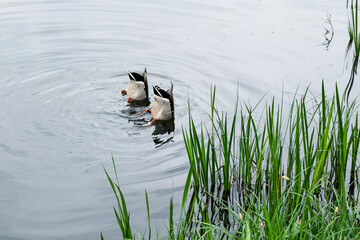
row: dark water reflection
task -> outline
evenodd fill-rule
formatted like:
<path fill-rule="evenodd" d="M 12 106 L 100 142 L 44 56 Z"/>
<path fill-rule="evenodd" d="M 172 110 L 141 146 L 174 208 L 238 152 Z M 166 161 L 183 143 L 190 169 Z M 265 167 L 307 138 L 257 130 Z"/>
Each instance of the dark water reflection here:
<path fill-rule="evenodd" d="M 159 121 L 154 124 L 155 125 L 155 129 L 152 134 L 153 136 L 153 140 L 155 144 L 156 149 L 157 148 L 167 143 L 172 142 L 173 142 L 174 136 L 175 124 L 174 120 L 169 120 L 167 121 Z"/>
<path fill-rule="evenodd" d="M 129 119 L 129 122 L 132 122 L 136 126 L 146 128 L 151 128 L 155 130 L 152 133 L 153 138 L 152 138 L 156 148 L 160 147 L 165 144 L 169 143 L 174 142 L 175 119 L 173 119 L 164 121 L 160 121 L 152 122 L 152 117 L 150 113 L 145 112 L 142 107 L 140 112 L 139 109 L 136 109 L 135 105 L 132 105 L 130 109 L 124 112 Z M 145 106 L 148 106 L 147 102 Z M 143 104 L 139 105 L 143 107 Z"/>
<path fill-rule="evenodd" d="M 348 102 L 353 85 L 354 87 L 354 82 L 356 75 L 357 77 L 357 72 L 359 59 L 359 55 L 354 48 L 356 48 L 354 45 L 359 43 L 354 43 L 354 39 L 350 39 L 346 48 L 345 55 L 345 62 L 347 69 L 349 64 L 350 65 L 349 69 L 350 75 L 348 82 L 345 89 L 344 96 Z"/>
<path fill-rule="evenodd" d="M 232 111 L 238 85 L 241 100 L 255 105 L 264 95 L 280 97 L 283 85 L 286 92 L 285 101 L 289 102 L 298 87 L 303 88 L 310 84 L 314 95 L 320 93 L 322 78 L 331 92 L 336 80 L 344 90 L 348 79 L 343 73 L 344 47 L 347 43 L 347 14 L 344 2 L 338 1 L 300 1 L 290 2 L 285 0 L 265 1 L 112 1 L 39 1 L 5 1 L 0 2 L 0 160 L 0 239 L 98 239 L 101 230 L 108 239 L 119 237 L 112 208 L 115 201 L 103 170 L 103 166 L 112 174 L 111 153 L 116 161 L 121 185 L 126 196 L 135 230 L 143 231 L 147 220 L 144 189 L 148 190 L 154 226 L 162 227 L 168 215 L 169 197 L 174 196 L 176 211 L 181 200 L 182 188 L 189 167 L 182 136 L 182 127 L 187 127 L 189 98 L 195 124 L 207 123 L 211 85 L 217 84 L 217 108 Z M 148 72 L 149 84 L 167 88 L 173 82 L 176 109 L 174 122 L 145 126 L 151 119 L 150 114 L 140 114 L 148 105 L 129 105 L 121 92 L 128 84 L 127 71 L 141 72 L 146 67 Z M 329 11 L 332 16 L 335 34 L 328 51 L 322 48 L 324 22 L 319 16 L 325 17 Z M 353 89 L 359 88 L 355 81 Z"/>

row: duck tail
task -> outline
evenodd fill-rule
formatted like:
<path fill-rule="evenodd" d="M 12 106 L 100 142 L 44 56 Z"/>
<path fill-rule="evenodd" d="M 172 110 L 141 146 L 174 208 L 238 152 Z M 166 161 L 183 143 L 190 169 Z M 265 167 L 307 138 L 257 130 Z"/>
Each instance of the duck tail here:
<path fill-rule="evenodd" d="M 170 97 L 169 99 L 171 108 L 172 118 L 174 118 L 175 109 L 174 108 L 174 104 L 173 89 L 173 84 L 171 81 L 171 86 L 169 90 L 168 91 Z"/>

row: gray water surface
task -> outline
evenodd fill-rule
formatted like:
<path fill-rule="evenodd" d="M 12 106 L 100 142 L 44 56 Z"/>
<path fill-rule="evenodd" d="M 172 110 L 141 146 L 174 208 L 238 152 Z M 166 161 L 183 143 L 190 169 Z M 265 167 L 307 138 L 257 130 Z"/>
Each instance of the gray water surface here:
<path fill-rule="evenodd" d="M 264 96 L 281 98 L 283 88 L 289 100 L 297 88 L 303 89 L 309 85 L 313 95 L 319 94 L 322 78 L 331 94 L 337 81 L 341 90 L 345 88 L 349 74 L 344 59 L 348 40 L 346 1 L 288 1 L 284 0 L 266 1 L 181 1 L 69 1 L 2 0 L 0 6 L 0 239 L 99 239 L 101 230 L 107 239 L 121 238 L 112 209 L 116 202 L 104 172 L 103 165 L 113 177 L 111 153 L 117 162 L 120 184 L 126 197 L 135 231 L 145 232 L 147 222 L 144 189 L 149 193 L 152 221 L 158 228 L 163 230 L 167 221 L 170 197 L 174 196 L 177 211 L 188 167 L 188 163 L 181 133 L 182 126 L 188 126 L 188 98 L 198 127 L 201 121 L 208 122 L 207 114 L 211 84 L 217 86 L 217 108 L 232 111 L 237 88 L 241 100 L 254 105 Z M 176 109 L 174 126 L 170 127 L 160 125 L 142 126 L 152 118 L 149 114 L 133 115 L 147 107 L 129 105 L 120 93 L 128 84 L 127 70 L 141 72 L 147 67 L 150 84 L 168 88 L 173 81 Z M 323 45 L 325 29 L 330 27 L 323 21 L 329 12 L 331 16 L 336 34 L 327 51 Z M 354 92 L 360 87 L 355 82 Z"/>

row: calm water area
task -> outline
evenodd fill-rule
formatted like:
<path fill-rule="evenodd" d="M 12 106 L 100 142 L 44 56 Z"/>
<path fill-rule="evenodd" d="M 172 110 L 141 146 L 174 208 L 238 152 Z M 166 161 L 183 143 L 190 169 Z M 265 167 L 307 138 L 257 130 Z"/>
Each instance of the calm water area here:
<path fill-rule="evenodd" d="M 316 97 L 321 91 L 321 81 L 325 82 L 328 94 L 333 94 L 336 81 L 341 92 L 345 89 L 349 76 L 348 64 L 345 60 L 345 50 L 348 42 L 346 1 L 314 0 L 290 1 L 286 0 L 260 1 L 247 0 L 237 1 L 232 0 L 129 1 L 105 0 L 79 1 L 1 0 L 0 6 L 0 239 L 8 240 L 99 239 L 102 231 L 106 239 L 121 239 L 113 211 L 116 201 L 106 177 L 103 167 L 114 177 L 111 155 L 115 158 L 120 183 L 128 204 L 134 230 L 145 232 L 147 220 L 144 190 L 148 190 L 153 226 L 164 231 L 168 220 L 170 196 L 174 196 L 175 213 L 178 209 L 188 168 L 188 161 L 182 135 L 182 126 L 186 127 L 188 122 L 188 100 L 197 125 L 208 122 L 211 85 L 216 85 L 217 107 L 222 110 L 233 111 L 237 88 L 240 100 L 254 106 L 265 94 L 265 99 L 285 97 L 285 103 L 289 103 L 297 89 L 301 92 L 310 85 L 310 92 Z M 158 85 L 166 89 L 173 83 L 175 100 L 175 120 L 173 125 L 157 124 L 146 126 L 142 123 L 152 120 L 150 114 L 133 115 L 146 107 L 129 105 L 120 93 L 128 84 L 127 70 L 141 73 L 147 67 L 149 85 Z M 324 46 L 326 29 L 331 30 L 331 26 L 325 21 L 330 13 L 335 35 L 328 47 Z M 358 94 L 359 82 L 355 80 L 352 95 Z"/>

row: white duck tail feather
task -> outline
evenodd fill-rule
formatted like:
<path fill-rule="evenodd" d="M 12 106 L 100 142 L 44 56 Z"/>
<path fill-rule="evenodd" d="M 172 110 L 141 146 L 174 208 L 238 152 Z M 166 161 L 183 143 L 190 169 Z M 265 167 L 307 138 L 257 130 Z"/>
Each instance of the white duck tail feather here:
<path fill-rule="evenodd" d="M 127 71 L 130 76 L 131 76 L 132 80 L 136 81 L 135 80 L 135 78 L 129 70 Z"/>
<path fill-rule="evenodd" d="M 171 107 L 170 104 L 169 99 L 163 98 L 155 95 L 154 98 L 155 100 L 151 109 L 151 113 L 153 117 L 154 118 L 158 120 L 167 120 L 171 119 L 172 115 Z"/>

